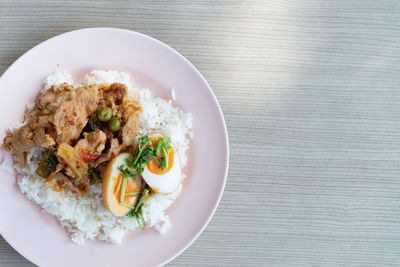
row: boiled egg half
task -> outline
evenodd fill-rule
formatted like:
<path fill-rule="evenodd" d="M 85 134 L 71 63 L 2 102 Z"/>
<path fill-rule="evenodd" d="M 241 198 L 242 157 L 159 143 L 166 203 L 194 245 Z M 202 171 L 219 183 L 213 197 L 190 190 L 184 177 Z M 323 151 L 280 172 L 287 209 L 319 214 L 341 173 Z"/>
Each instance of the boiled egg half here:
<path fill-rule="evenodd" d="M 125 176 L 120 171 L 118 168 L 122 165 L 124 169 L 127 168 L 125 160 L 126 159 L 132 156 L 128 153 L 122 153 L 108 163 L 108 164 L 104 174 L 102 188 L 102 196 L 105 204 L 107 208 L 112 214 L 116 216 L 121 217 L 127 214 L 131 209 L 130 207 L 134 206 L 136 201 L 137 201 L 138 195 L 141 190 L 138 184 L 138 178 L 134 179 L 134 178 L 129 177 L 126 187 L 124 200 L 121 205 L 121 196 L 122 184 Z"/>
<path fill-rule="evenodd" d="M 168 165 L 166 168 L 162 169 L 159 167 L 155 159 L 149 162 L 145 167 L 142 173 L 142 176 L 145 181 L 151 188 L 155 192 L 163 194 L 169 194 L 173 192 L 177 189 L 181 182 L 182 178 L 182 173 L 181 166 L 177 151 L 175 146 L 171 141 L 171 146 L 168 157 Z M 154 145 L 158 140 L 163 138 L 163 136 L 159 134 L 154 134 L 149 136 L 152 144 Z"/>

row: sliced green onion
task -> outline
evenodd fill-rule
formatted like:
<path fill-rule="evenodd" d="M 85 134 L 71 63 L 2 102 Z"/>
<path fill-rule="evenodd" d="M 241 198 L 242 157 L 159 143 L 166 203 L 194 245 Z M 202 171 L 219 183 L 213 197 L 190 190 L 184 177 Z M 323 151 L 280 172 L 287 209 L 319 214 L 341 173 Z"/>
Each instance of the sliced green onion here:
<path fill-rule="evenodd" d="M 131 195 L 138 196 L 142 193 L 139 192 L 129 192 L 124 195 L 126 196 Z"/>
<path fill-rule="evenodd" d="M 119 205 L 130 208 L 130 209 L 134 209 L 134 207 L 130 205 L 123 203 L 119 203 Z"/>
<path fill-rule="evenodd" d="M 140 157 L 140 156 L 145 148 L 150 142 L 149 137 L 146 135 L 142 137 L 139 140 L 138 151 L 135 161 L 134 160 L 133 165 L 137 165 L 136 164 L 138 161 Z"/>
<path fill-rule="evenodd" d="M 139 214 L 142 222 L 141 229 L 144 230 L 144 219 L 142 211 L 140 211 Z"/>
<path fill-rule="evenodd" d="M 124 201 L 126 188 L 127 186 L 128 178 L 129 177 L 125 176 L 122 184 L 120 198 L 120 203 L 123 203 Z"/>
<path fill-rule="evenodd" d="M 139 218 L 139 214 L 135 213 L 135 217 L 141 229 L 144 230 L 144 223 L 143 216 L 142 216 L 140 211 L 140 216 Z M 139 220 L 142 219 L 142 222 Z"/>
<path fill-rule="evenodd" d="M 163 147 L 162 149 L 164 154 L 165 168 L 168 168 L 168 156 L 169 152 L 168 154 L 167 151 L 164 146 Z M 161 169 L 164 170 L 164 168 Z"/>
<path fill-rule="evenodd" d="M 169 137 L 165 137 L 164 135 L 163 140 L 165 147 L 169 148 L 170 146 L 171 141 Z"/>
<path fill-rule="evenodd" d="M 157 141 L 156 144 L 156 155 L 157 157 L 161 155 L 161 150 L 163 145 L 163 141 L 161 139 Z"/>
<path fill-rule="evenodd" d="M 139 213 L 140 216 L 142 220 L 143 223 L 144 221 L 144 219 L 142 209 Z"/>
<path fill-rule="evenodd" d="M 137 149 L 139 150 L 133 163 L 134 167 L 136 165 L 138 161 L 143 150 L 140 149 L 140 147 Z"/>
<path fill-rule="evenodd" d="M 139 211 L 144 202 L 147 195 L 148 195 L 149 191 L 148 189 L 144 189 L 142 195 L 139 200 L 134 211 L 137 212 Z"/>

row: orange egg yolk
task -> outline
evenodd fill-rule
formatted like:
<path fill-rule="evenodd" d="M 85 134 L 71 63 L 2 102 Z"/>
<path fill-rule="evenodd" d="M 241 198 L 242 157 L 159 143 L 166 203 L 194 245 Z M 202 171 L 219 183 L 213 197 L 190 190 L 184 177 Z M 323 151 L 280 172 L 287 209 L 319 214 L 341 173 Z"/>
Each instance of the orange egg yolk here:
<path fill-rule="evenodd" d="M 170 146 L 170 149 L 168 157 L 168 167 L 163 170 L 159 167 L 155 159 L 154 159 L 148 163 L 147 167 L 149 171 L 153 173 L 158 175 L 162 175 L 166 173 L 172 168 L 174 161 L 174 156 L 175 150 L 174 152 L 173 146 Z M 162 139 L 162 137 L 154 137 L 156 138 L 151 138 L 151 143 L 152 141 L 153 146 L 155 146 L 155 143 L 160 139 Z M 162 158 L 164 155 L 163 151 L 161 155 L 157 158 Z"/>
<path fill-rule="evenodd" d="M 112 190 L 113 198 L 112 203 L 113 201 L 113 207 L 120 211 L 124 210 L 129 208 L 119 205 L 120 201 L 122 185 L 122 182 L 124 178 L 124 174 L 120 174 L 115 184 L 114 185 Z M 136 180 L 128 177 L 128 181 L 125 194 L 127 194 L 130 192 L 140 192 L 139 188 L 138 188 Z M 125 195 L 123 203 L 130 205 L 132 205 L 136 198 L 135 195 Z"/>

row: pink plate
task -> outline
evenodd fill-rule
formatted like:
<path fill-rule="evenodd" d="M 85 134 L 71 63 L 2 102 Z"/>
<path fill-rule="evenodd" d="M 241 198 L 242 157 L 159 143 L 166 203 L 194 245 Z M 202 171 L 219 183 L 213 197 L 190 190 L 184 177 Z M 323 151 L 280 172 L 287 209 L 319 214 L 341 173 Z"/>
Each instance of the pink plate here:
<path fill-rule="evenodd" d="M 189 166 L 184 170 L 188 177 L 185 181 L 182 194 L 168 211 L 172 226 L 163 236 L 153 230 L 129 232 L 121 245 L 115 245 L 100 241 L 88 241 L 80 247 L 71 241 L 67 232 L 52 215 L 40 211 L 40 207 L 27 199 L 18 189 L 15 176 L 0 170 L 0 233 L 18 252 L 37 265 L 44 266 L 149 266 L 165 264 L 177 256 L 195 240 L 206 226 L 214 213 L 222 195 L 227 176 L 229 149 L 227 132 L 222 112 L 210 87 L 195 67 L 180 54 L 168 46 L 150 37 L 127 30 L 107 28 L 92 28 L 69 32 L 50 39 L 34 47 L 18 59 L 0 78 L 0 87 L 1 91 L 0 106 L 2 117 L 0 124 L 0 139 L 4 138 L 9 124 L 22 120 L 25 104 L 34 99 L 47 75 L 58 70 L 65 70 L 71 73 L 75 81 L 80 81 L 84 74 L 93 69 L 110 69 L 129 72 L 140 87 L 149 87 L 155 95 L 170 99 L 170 88 L 176 91 L 176 105 L 193 114 L 194 122 L 193 131 L 194 135 L 189 153 Z M 9 157 L 6 153 L 2 153 L 2 158 Z"/>

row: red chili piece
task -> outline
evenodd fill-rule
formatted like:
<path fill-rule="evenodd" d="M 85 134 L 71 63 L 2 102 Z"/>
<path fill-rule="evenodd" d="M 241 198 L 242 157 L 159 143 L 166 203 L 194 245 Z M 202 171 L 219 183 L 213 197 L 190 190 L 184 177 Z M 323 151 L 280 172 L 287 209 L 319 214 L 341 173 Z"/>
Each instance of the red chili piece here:
<path fill-rule="evenodd" d="M 82 160 L 87 163 L 90 162 L 99 157 L 99 155 L 94 155 L 85 151 L 79 151 L 79 155 Z"/>
<path fill-rule="evenodd" d="M 73 138 L 71 138 L 70 141 L 71 145 L 75 145 L 75 144 L 77 141 L 77 139 Z"/>

